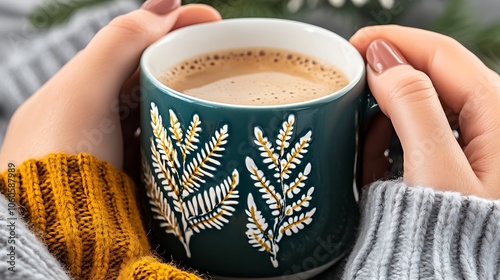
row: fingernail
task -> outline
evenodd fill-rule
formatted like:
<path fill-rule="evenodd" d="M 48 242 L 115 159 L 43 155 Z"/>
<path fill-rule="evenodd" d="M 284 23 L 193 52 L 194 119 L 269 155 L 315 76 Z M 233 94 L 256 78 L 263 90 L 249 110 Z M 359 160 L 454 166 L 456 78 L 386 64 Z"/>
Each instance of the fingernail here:
<path fill-rule="evenodd" d="M 147 10 L 156 14 L 160 15 L 164 15 L 177 8 L 181 5 L 181 0 L 146 0 L 141 7 L 142 9 Z"/>
<path fill-rule="evenodd" d="M 405 58 L 401 54 L 393 45 L 386 41 L 379 39 L 377 39 L 370 44 L 367 50 L 366 56 L 368 63 L 372 70 L 379 74 L 395 66 L 401 65 L 408 64 Z"/>

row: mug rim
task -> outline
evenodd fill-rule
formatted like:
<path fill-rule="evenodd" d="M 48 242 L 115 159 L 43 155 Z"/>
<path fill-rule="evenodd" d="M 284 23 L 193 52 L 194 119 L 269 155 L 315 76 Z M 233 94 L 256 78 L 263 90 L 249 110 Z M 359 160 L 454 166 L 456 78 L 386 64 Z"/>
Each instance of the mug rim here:
<path fill-rule="evenodd" d="M 365 75 L 365 66 L 364 61 L 361 55 L 353 45 L 346 39 L 334 32 L 319 26 L 294 20 L 273 18 L 232 18 L 218 21 L 198 24 L 181 28 L 168 33 L 164 36 L 146 48 L 141 57 L 140 62 L 140 72 L 145 75 L 150 82 L 164 94 L 168 94 L 173 96 L 177 99 L 210 107 L 259 110 L 280 109 L 293 109 L 311 106 L 311 105 L 327 103 L 342 97 L 346 95 L 361 82 Z M 202 32 L 206 29 L 216 28 L 219 26 L 231 25 L 235 23 L 244 23 L 247 22 L 251 24 L 257 22 L 266 24 L 285 24 L 304 29 L 309 32 L 319 32 L 333 37 L 340 42 L 353 51 L 353 55 L 356 56 L 355 60 L 360 60 L 359 67 L 354 76 L 347 85 L 338 90 L 321 97 L 287 104 L 267 105 L 244 105 L 219 102 L 207 100 L 191 96 L 176 90 L 160 82 L 152 73 L 151 69 L 146 65 L 148 57 L 152 55 L 153 50 L 161 46 L 173 36 L 178 36 L 186 32 Z M 340 66 L 336 65 L 335 66 L 340 68 Z"/>

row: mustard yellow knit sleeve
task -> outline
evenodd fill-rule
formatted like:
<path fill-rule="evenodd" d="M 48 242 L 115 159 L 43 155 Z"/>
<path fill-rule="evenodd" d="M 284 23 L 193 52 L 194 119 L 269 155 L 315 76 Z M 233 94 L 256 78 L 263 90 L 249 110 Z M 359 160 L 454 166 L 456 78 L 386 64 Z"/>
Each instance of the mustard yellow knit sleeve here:
<path fill-rule="evenodd" d="M 21 213 L 36 234 L 48 247 L 50 251 L 66 268 L 74 279 L 200 279 L 195 275 L 181 270 L 169 264 L 162 263 L 152 255 L 140 217 L 135 194 L 135 186 L 129 177 L 109 164 L 87 154 L 70 155 L 62 154 L 52 154 L 40 160 L 29 160 L 15 167 L 15 199 L 21 207 Z M 7 172 L 0 175 L 0 189 L 5 196 L 8 190 L 13 191 L 7 188 L 8 176 Z"/>

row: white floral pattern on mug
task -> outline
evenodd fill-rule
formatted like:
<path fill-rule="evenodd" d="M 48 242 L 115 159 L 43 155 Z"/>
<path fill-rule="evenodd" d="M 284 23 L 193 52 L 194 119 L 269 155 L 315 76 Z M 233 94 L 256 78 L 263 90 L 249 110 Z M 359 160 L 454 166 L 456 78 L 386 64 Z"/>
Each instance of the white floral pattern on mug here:
<path fill-rule="evenodd" d="M 200 144 L 201 120 L 197 113 L 193 116 L 188 128 L 184 129 L 173 110 L 169 110 L 169 125 L 168 130 L 164 127 L 162 119 L 155 104 L 151 102 L 150 117 L 154 137 L 150 137 L 153 169 L 153 173 L 143 156 L 142 162 L 143 178 L 146 188 L 149 201 L 154 218 L 161 221 L 160 225 L 166 233 L 175 235 L 179 241 L 183 244 L 187 257 L 191 257 L 190 244 L 191 237 L 202 230 L 214 228 L 219 230 L 230 221 L 228 219 L 235 211 L 234 205 L 238 204 L 239 192 L 236 187 L 239 183 L 239 174 L 236 169 L 216 186 L 206 186 L 206 177 L 212 178 L 220 165 L 220 159 L 229 135 L 227 124 L 223 126 L 214 132 L 212 137 L 205 144 Z M 160 180 L 160 186 L 156 183 L 156 179 Z M 163 190 L 168 194 L 165 198 Z"/>
<path fill-rule="evenodd" d="M 312 168 L 310 163 L 306 163 L 304 169 L 294 176 L 294 172 L 302 162 L 302 158 L 307 154 L 312 137 L 312 130 L 307 132 L 288 150 L 294 129 L 295 119 L 294 115 L 289 115 L 288 120 L 284 121 L 275 142 L 276 149 L 258 126 L 254 128 L 255 143 L 259 148 L 263 164 L 267 165 L 267 169 L 272 170 L 274 177 L 273 182 L 265 177 L 264 173 L 250 156 L 246 158 L 245 163 L 251 177 L 266 203 L 271 213 L 272 228 L 260 210 L 258 210 L 253 196 L 250 192 L 247 198 L 247 207 L 246 211 L 248 218 L 246 234 L 251 245 L 261 251 L 267 252 L 274 267 L 278 267 L 279 263 L 277 259 L 279 248 L 278 244 L 284 235 L 288 236 L 297 233 L 312 221 L 316 208 L 308 210 L 314 189 L 314 187 L 305 188 L 307 180 Z M 276 183 L 276 188 L 272 183 Z"/>

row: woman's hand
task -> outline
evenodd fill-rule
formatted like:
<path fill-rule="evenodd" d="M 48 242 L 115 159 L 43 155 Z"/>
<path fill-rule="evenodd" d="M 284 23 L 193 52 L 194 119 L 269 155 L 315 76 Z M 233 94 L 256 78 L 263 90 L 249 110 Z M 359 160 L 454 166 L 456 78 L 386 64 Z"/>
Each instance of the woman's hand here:
<path fill-rule="evenodd" d="M 402 26 L 377 26 L 362 28 L 349 40 L 368 60 L 368 84 L 382 111 L 391 121 L 402 145 L 404 158 L 404 179 L 407 184 L 433 187 L 440 190 L 460 192 L 464 195 L 474 195 L 487 198 L 500 199 L 500 76 L 488 68 L 474 55 L 456 41 L 448 37 L 432 32 Z M 458 130 L 460 136 L 457 140 L 452 130 Z M 370 153 L 382 154 L 384 148 Z"/>
<path fill-rule="evenodd" d="M 188 5 L 179 8 L 180 0 L 150 0 L 143 5 L 142 9 L 117 17 L 96 34 L 92 41 L 16 111 L 9 124 L 0 155 L 0 170 L 6 169 L 9 162 L 20 164 L 27 159 L 43 157 L 50 153 L 64 152 L 73 154 L 83 152 L 90 153 L 98 158 L 109 162 L 119 169 L 126 168 L 123 163 L 134 162 L 130 157 L 137 157 L 138 139 L 133 135 L 139 126 L 139 118 L 137 112 L 140 100 L 138 72 L 138 65 L 141 55 L 145 48 L 171 30 L 192 24 L 220 20 L 219 12 L 205 5 Z"/>

